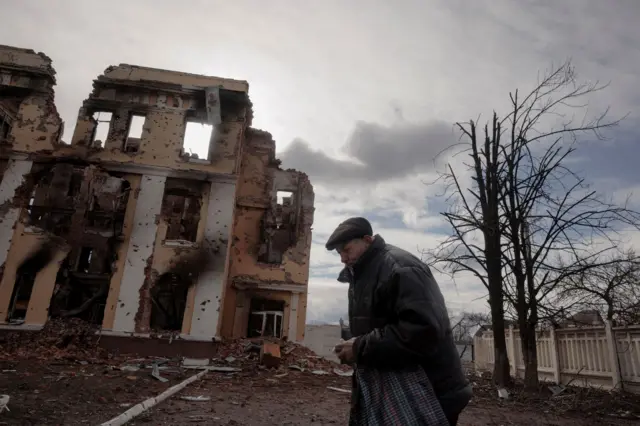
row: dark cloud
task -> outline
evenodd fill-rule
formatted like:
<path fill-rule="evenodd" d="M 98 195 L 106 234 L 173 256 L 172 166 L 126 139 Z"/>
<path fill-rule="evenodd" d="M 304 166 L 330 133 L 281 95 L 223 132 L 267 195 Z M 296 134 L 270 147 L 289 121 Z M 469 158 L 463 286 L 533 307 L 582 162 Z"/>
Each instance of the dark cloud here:
<path fill-rule="evenodd" d="M 279 154 L 284 166 L 303 170 L 314 179 L 321 181 L 361 181 L 374 182 L 407 176 L 415 173 L 433 170 L 436 157 L 456 142 L 456 136 L 453 125 L 438 121 L 425 124 L 400 124 L 388 127 L 373 123 L 359 122 L 341 150 L 351 161 L 332 158 L 320 150 L 315 150 L 305 141 L 296 138 L 285 151 Z"/>

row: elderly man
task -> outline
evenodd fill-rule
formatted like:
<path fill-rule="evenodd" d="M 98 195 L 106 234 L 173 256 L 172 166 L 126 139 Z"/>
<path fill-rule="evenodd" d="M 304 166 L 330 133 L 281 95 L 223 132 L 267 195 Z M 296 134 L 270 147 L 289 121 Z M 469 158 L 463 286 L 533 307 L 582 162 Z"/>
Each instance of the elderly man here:
<path fill-rule="evenodd" d="M 373 236 L 371 224 L 366 218 L 354 217 L 341 223 L 326 242 L 326 250 L 336 250 L 345 266 L 338 278 L 339 282 L 349 283 L 349 325 L 352 338 L 336 346 L 336 353 L 343 363 L 356 364 L 356 371 L 398 372 L 395 379 L 400 385 L 377 385 L 378 392 L 396 392 L 409 395 L 408 410 L 416 410 L 421 404 L 416 400 L 415 387 L 409 381 L 421 381 L 420 376 L 414 374 L 426 374 L 428 392 L 419 398 L 427 398 L 434 393 L 450 425 L 456 425 L 459 415 L 471 399 L 472 390 L 465 377 L 453 338 L 444 298 L 428 266 L 410 253 L 386 243 L 380 235 Z M 355 374 L 353 385 L 352 419 L 359 416 L 358 411 L 369 410 L 367 395 L 377 393 L 367 391 L 358 381 L 367 376 Z M 414 376 L 405 376 L 407 371 L 413 372 Z M 426 407 L 431 401 L 423 401 Z"/>

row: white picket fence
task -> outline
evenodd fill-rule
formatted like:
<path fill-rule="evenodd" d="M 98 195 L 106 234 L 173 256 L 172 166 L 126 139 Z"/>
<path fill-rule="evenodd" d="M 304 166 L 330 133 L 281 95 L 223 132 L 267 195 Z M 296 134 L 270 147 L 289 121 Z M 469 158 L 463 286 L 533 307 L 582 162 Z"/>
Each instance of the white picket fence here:
<path fill-rule="evenodd" d="M 538 375 L 540 380 L 566 384 L 570 382 L 574 385 L 600 387 L 604 389 L 621 389 L 640 394 L 640 325 L 627 327 L 613 327 L 608 323 L 603 327 L 588 327 L 542 330 L 537 332 Z M 482 335 L 474 337 L 475 367 L 479 370 L 492 370 L 494 362 L 493 332 L 485 330 Z M 513 377 L 524 377 L 524 363 L 518 330 L 511 327 L 506 332 L 507 350 Z"/>

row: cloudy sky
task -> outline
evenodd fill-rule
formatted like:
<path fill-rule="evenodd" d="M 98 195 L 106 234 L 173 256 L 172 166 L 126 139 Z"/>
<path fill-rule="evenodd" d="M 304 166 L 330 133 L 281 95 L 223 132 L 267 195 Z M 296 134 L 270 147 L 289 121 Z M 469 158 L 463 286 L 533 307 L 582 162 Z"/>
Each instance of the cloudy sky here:
<path fill-rule="evenodd" d="M 610 106 L 612 117 L 630 114 L 605 142 L 584 143 L 575 157 L 575 167 L 603 191 L 632 192 L 639 187 L 640 129 L 640 0 L 398 0 L 248 1 L 185 0 L 75 1 L 1 0 L 0 43 L 43 51 L 53 59 L 58 81 L 55 98 L 70 138 L 78 108 L 90 91 L 92 80 L 111 64 L 126 63 L 248 80 L 255 111 L 254 126 L 271 132 L 277 141 L 279 154 L 285 165 L 307 171 L 316 189 L 316 210 L 311 265 L 309 320 L 335 320 L 346 312 L 346 288 L 334 280 L 340 268 L 338 257 L 322 248 L 327 236 L 340 221 L 349 215 L 366 214 L 386 240 L 414 252 L 434 247 L 449 231 L 438 215 L 448 205 L 432 182 L 440 164 L 433 158 L 459 138 L 452 123 L 505 110 L 510 90 L 532 88 L 540 71 L 571 57 L 582 80 L 610 82 L 609 88 L 590 99 L 589 110 L 597 111 Z M 486 307 L 484 287 L 470 276 L 453 280 L 440 276 L 439 281 L 451 310 L 480 310 Z"/>

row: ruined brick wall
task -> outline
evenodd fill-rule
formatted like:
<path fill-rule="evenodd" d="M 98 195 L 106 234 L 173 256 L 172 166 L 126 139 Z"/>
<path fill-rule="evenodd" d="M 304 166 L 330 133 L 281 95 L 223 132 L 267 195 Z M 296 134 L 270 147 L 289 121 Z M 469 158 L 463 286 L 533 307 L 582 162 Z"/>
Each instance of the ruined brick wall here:
<path fill-rule="evenodd" d="M 230 275 L 236 278 L 306 285 L 308 278 L 311 237 L 311 226 L 313 222 L 314 198 L 313 187 L 305 174 L 294 170 L 281 170 L 275 157 L 275 144 L 268 133 L 251 129 L 245 145 L 238 185 L 232 247 L 232 262 L 230 266 Z M 261 254 L 269 248 L 281 252 L 281 260 L 275 258 L 271 261 Z M 292 198 L 289 206 L 278 205 L 278 193 L 289 193 Z M 272 233 L 276 228 L 286 231 L 288 235 Z"/>
<path fill-rule="evenodd" d="M 239 288 L 246 292 L 280 292 L 279 298 L 286 301 L 284 331 L 293 330 L 292 340 L 300 340 L 303 334 L 306 314 L 306 298 L 309 273 L 309 259 L 314 208 L 314 195 L 312 186 L 305 174 L 292 170 L 281 170 L 275 156 L 275 144 L 270 134 L 249 128 L 243 151 L 241 167 L 238 183 L 229 266 L 229 282 L 227 289 L 222 334 L 236 336 L 243 333 L 243 327 L 236 325 L 241 321 L 246 321 L 250 296 L 239 294 Z"/>
<path fill-rule="evenodd" d="M 77 316 L 102 324 L 103 330 L 121 333 L 171 331 L 209 342 L 216 335 L 242 334 L 247 330 L 248 311 L 255 295 L 284 306 L 283 326 L 292 340 L 300 340 L 304 333 L 314 192 L 306 174 L 280 169 L 275 156 L 275 143 L 268 133 L 250 129 L 252 114 L 247 82 L 127 65 L 111 66 L 93 82 L 93 90 L 81 106 L 71 144 L 61 143 L 63 125 L 53 101 L 55 72 L 47 55 L 0 45 L 0 323 L 12 315 L 20 298 L 26 324 L 42 325 L 50 315 Z M 186 145 L 190 124 L 213 128 L 203 157 L 194 155 Z M 24 268 L 36 260 L 40 263 L 30 274 Z"/>
<path fill-rule="evenodd" d="M 118 162 L 144 166 L 168 167 L 175 170 L 198 171 L 209 173 L 231 174 L 235 172 L 238 155 L 244 130 L 251 116 L 246 83 L 229 80 L 123 65 L 108 68 L 94 83 L 94 89 L 79 111 L 77 126 L 72 139 L 72 146 L 86 148 L 90 160 Z M 187 126 L 190 122 L 213 126 L 212 138 L 201 143 L 210 145 L 207 158 L 195 158 L 183 145 Z M 109 127 L 105 140 L 96 140 L 99 117 L 95 113 L 104 113 Z M 141 134 L 130 138 L 131 124 L 134 116 L 144 121 Z"/>
<path fill-rule="evenodd" d="M 12 122 L 0 132 L 0 144 L 4 147 L 19 152 L 28 152 L 32 150 L 51 150 L 59 144 L 63 128 L 63 123 L 54 104 L 53 93 L 53 87 L 55 83 L 55 72 L 52 67 L 50 58 L 43 54 L 29 50 L 0 45 L 0 124 Z"/>
<path fill-rule="evenodd" d="M 32 183 L 28 176 L 32 173 L 33 161 L 26 155 L 31 148 L 50 150 L 59 143 L 63 124 L 54 104 L 53 89 L 55 74 L 48 56 L 29 50 L 0 45 L 0 157 L 3 164 L 2 180 L 0 184 L 0 323 L 7 319 L 11 301 L 17 298 L 12 296 L 18 268 L 23 261 L 37 251 L 47 236 L 28 234 L 23 210 L 29 200 L 28 186 Z M 66 247 L 61 247 L 50 254 L 51 266 L 44 267 L 36 279 L 31 282 L 30 292 L 45 295 L 27 306 L 23 306 L 23 320 L 28 324 L 43 323 L 46 319 L 48 300 L 56 271 L 55 261 L 66 255 Z"/>

